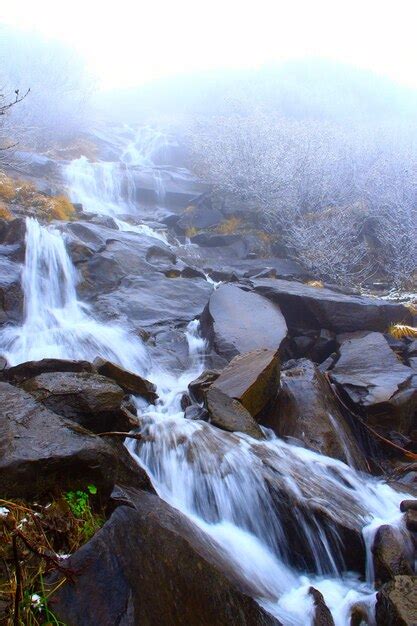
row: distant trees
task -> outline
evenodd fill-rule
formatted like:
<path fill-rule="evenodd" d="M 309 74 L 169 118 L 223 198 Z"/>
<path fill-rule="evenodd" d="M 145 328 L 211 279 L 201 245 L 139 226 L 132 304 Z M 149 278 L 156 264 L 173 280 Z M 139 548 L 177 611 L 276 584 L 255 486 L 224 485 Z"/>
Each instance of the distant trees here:
<path fill-rule="evenodd" d="M 417 268 L 417 256 L 415 249 L 417 238 L 417 135 L 410 128 L 386 123 L 373 124 L 369 122 L 349 125 L 307 119 L 295 120 L 258 109 L 245 113 L 203 117 L 194 122 L 188 134 L 195 171 L 213 183 L 214 191 L 251 211 L 263 228 L 277 235 L 290 254 L 319 276 L 341 284 L 361 283 L 376 273 L 385 275 L 397 288 L 405 287 Z"/>
<path fill-rule="evenodd" d="M 82 129 L 86 120 L 88 98 L 92 88 L 91 82 L 86 75 L 82 64 L 74 51 L 56 41 L 42 39 L 38 34 L 18 32 L 5 26 L 0 26 L 0 84 L 5 93 L 13 93 L 14 89 L 19 89 L 19 94 L 24 93 L 30 88 L 32 94 L 18 107 L 13 107 L 3 124 L 3 133 L 17 141 L 24 147 L 35 149 L 42 149 L 51 144 Z"/>

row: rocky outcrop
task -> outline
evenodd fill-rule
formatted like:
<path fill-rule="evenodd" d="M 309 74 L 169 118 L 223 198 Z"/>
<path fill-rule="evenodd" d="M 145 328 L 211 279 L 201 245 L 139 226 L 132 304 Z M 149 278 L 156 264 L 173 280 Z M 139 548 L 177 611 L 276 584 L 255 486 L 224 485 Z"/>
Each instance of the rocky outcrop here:
<path fill-rule="evenodd" d="M 263 439 L 264 437 L 262 430 L 246 408 L 239 402 L 223 392 L 219 389 L 212 386 L 207 391 L 205 401 L 211 423 L 220 428 L 232 432 L 238 432 L 246 434 L 256 439 Z"/>
<path fill-rule="evenodd" d="M 236 355 L 258 349 L 267 349 L 275 351 L 279 349 L 287 334 L 287 326 L 284 318 L 279 308 L 257 294 L 249 292 L 230 284 L 220 286 L 214 291 L 201 317 L 201 329 L 203 336 L 207 338 L 218 354 L 230 360 Z"/>
<path fill-rule="evenodd" d="M 196 402 L 202 403 L 204 401 L 205 395 L 208 389 L 212 384 L 219 376 L 221 372 L 214 370 L 204 370 L 200 376 L 194 380 L 189 383 L 188 387 L 190 394 L 191 398 Z"/>
<path fill-rule="evenodd" d="M 411 560 L 411 546 L 406 546 L 406 539 L 404 535 L 399 529 L 386 525 L 381 525 L 377 531 L 372 548 L 374 567 L 374 575 L 377 586 L 388 582 L 398 575 L 413 575 L 413 570 Z"/>
<path fill-rule="evenodd" d="M 401 304 L 392 303 L 374 298 L 369 298 L 356 295 L 350 295 L 324 288 L 313 287 L 302 283 L 283 280 L 265 280 L 253 280 L 253 286 L 256 292 L 268 298 L 279 305 L 289 325 L 293 327 L 315 328 L 319 329 L 324 328 L 339 333 L 364 330 L 385 331 L 391 323 L 411 323 L 411 315 L 409 310 Z"/>
<path fill-rule="evenodd" d="M 417 576 L 396 576 L 393 580 L 386 584 L 377 594 L 376 613 L 376 618 L 377 626 L 415 626 L 417 623 Z"/>
<path fill-rule="evenodd" d="M 157 400 L 156 388 L 154 384 L 142 377 L 134 373 L 127 370 L 116 364 L 101 358 L 97 358 L 94 362 L 94 367 L 98 373 L 112 380 L 123 389 L 126 393 L 141 396 L 153 404 Z"/>
<path fill-rule="evenodd" d="M 125 391 L 110 379 L 98 374 L 87 372 L 56 372 L 40 374 L 21 383 L 21 387 L 47 408 L 57 414 L 74 421 L 90 431 L 98 433 L 114 430 L 127 432 L 137 425 L 137 419 L 124 405 Z"/>
<path fill-rule="evenodd" d="M 37 361 L 28 361 L 9 368 L 5 371 L 4 375 L 7 380 L 14 384 L 18 384 L 28 379 L 33 378 L 41 374 L 55 372 L 93 372 L 93 365 L 87 361 L 48 358 Z"/>
<path fill-rule="evenodd" d="M 309 595 L 312 597 L 314 605 L 314 616 L 312 626 L 335 626 L 333 618 L 330 611 L 325 603 L 324 597 L 318 590 L 311 586 L 309 590 Z"/>
<path fill-rule="evenodd" d="M 212 388 L 217 389 L 238 401 L 246 408 L 254 418 L 277 393 L 279 386 L 279 358 L 276 351 L 260 349 L 236 356 L 213 383 Z"/>
<path fill-rule="evenodd" d="M 364 469 L 365 465 L 363 457 L 347 422 L 339 406 L 325 377 L 312 362 L 305 359 L 287 362 L 281 373 L 281 388 L 275 406 L 267 411 L 260 421 L 266 425 L 272 428 L 279 437 L 298 439 L 306 447 L 331 457 L 339 459 L 354 467 Z"/>
<path fill-rule="evenodd" d="M 67 560 L 68 566 L 79 573 L 72 584 L 66 584 L 50 599 L 50 604 L 58 618 L 66 623 L 81 626 L 113 626 L 117 624 L 132 626 L 139 624 L 174 626 L 222 626 L 226 624 L 238 624 L 244 626 L 279 626 L 278 621 L 263 611 L 251 597 L 253 590 L 233 571 L 227 558 L 218 550 L 211 548 L 206 536 L 177 510 L 150 494 L 136 493 L 130 500 L 131 506 L 119 506 L 103 528 L 90 541 Z"/>
<path fill-rule="evenodd" d="M 0 391 L 2 400 L 0 410 L 0 480 L 2 496 L 16 498 L 28 496 L 30 498 L 53 491 L 59 483 L 60 491 L 79 486 L 83 488 L 90 482 L 105 490 L 110 490 L 117 475 L 118 459 L 114 449 L 103 440 L 70 421 L 61 417 L 36 402 L 30 394 L 7 383 L 0 383 Z"/>
<path fill-rule="evenodd" d="M 330 374 L 333 381 L 341 388 L 353 404 L 366 411 L 369 422 L 386 432 L 394 430 L 407 435 L 413 427 L 417 407 L 417 389 L 410 386 L 413 370 L 401 362 L 389 346 L 385 338 L 382 334 L 374 332 L 367 333 L 359 332 L 341 338 L 340 357 Z"/>

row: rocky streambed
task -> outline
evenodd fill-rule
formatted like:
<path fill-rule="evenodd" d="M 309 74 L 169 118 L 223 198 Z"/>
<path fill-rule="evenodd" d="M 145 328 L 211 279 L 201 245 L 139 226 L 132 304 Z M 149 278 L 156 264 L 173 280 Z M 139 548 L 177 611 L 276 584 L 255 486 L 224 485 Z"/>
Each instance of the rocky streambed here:
<path fill-rule="evenodd" d="M 101 529 L 71 554 L 47 567 L 48 606 L 59 621 L 70 626 L 259 624 L 388 625 L 416 624 L 417 594 L 414 565 L 417 522 L 417 346 L 413 337 L 395 338 L 387 331 L 392 323 L 415 325 L 414 312 L 402 304 L 341 292 L 332 286 L 311 286 L 303 270 L 289 260 L 265 255 L 260 238 L 252 234 L 227 234 L 217 227 L 230 217 L 208 207 L 171 211 L 165 205 L 124 215 L 125 203 L 117 214 L 108 209 L 101 213 L 79 208 L 77 219 L 47 226 L 22 218 L 0 223 L 0 272 L 1 314 L 0 497 L 4 500 L 46 504 L 60 493 L 73 493 L 94 485 L 104 517 Z M 12 536 L 7 505 L 2 504 L 0 521 Z M 3 619 L 13 611 L 2 594 Z"/>

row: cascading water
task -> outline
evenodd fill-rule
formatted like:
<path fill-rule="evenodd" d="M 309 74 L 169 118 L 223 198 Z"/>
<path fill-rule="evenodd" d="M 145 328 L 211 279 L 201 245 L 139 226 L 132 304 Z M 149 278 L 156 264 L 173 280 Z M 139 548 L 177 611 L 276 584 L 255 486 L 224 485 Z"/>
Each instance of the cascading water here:
<path fill-rule="evenodd" d="M 66 251 L 63 235 L 56 228 L 40 226 L 34 219 L 27 219 L 26 255 L 22 278 L 25 301 L 25 317 L 22 326 L 5 328 L 0 334 L 0 347 L 12 364 L 27 360 L 55 357 L 91 360 L 100 355 L 117 362 L 126 368 L 148 376 L 157 386 L 160 399 L 156 406 L 144 406 L 140 399 L 143 439 L 140 443 L 130 441 L 127 445 L 139 464 L 146 468 L 160 497 L 182 512 L 203 530 L 211 546 L 227 555 L 232 566 L 246 578 L 258 602 L 287 626 L 304 626 L 312 623 L 314 606 L 308 591 L 311 585 L 322 592 L 338 626 L 348 626 L 351 605 L 358 602 L 367 606 L 371 615 L 375 596 L 371 583 L 372 577 L 370 550 L 376 529 L 383 523 L 390 523 L 402 530 L 398 503 L 408 495 L 399 493 L 382 482 L 361 474 L 339 461 L 281 441 L 268 431 L 266 441 L 256 441 L 247 436 L 223 432 L 207 423 L 185 420 L 179 402 L 188 385 L 203 369 L 205 344 L 199 335 L 197 322 L 191 322 L 186 331 L 191 364 L 188 370 L 181 373 L 162 370 L 156 362 L 150 367 L 143 343 L 121 326 L 104 324 L 95 319 L 90 308 L 78 300 L 76 292 L 77 273 Z M 320 509 L 334 519 L 340 510 L 350 511 L 362 528 L 368 548 L 368 583 L 360 581 L 359 575 L 346 573 L 341 556 L 341 544 L 336 530 L 319 515 Z M 280 494 L 286 494 L 291 499 L 291 531 L 302 537 L 307 566 L 303 568 L 294 558 L 284 517 L 285 502 L 279 502 Z"/>
<path fill-rule="evenodd" d="M 77 273 L 67 253 L 62 235 L 56 229 L 43 227 L 34 218 L 26 218 L 26 248 L 25 261 L 22 276 L 22 283 L 24 295 L 24 321 L 22 326 L 6 326 L 0 333 L 0 348 L 11 364 L 29 360 L 37 360 L 48 357 L 53 358 L 83 359 L 92 360 L 98 355 L 120 363 L 127 369 L 144 372 L 147 368 L 146 350 L 139 339 L 131 335 L 120 326 L 102 323 L 95 319 L 87 305 L 80 302 L 76 296 Z"/>

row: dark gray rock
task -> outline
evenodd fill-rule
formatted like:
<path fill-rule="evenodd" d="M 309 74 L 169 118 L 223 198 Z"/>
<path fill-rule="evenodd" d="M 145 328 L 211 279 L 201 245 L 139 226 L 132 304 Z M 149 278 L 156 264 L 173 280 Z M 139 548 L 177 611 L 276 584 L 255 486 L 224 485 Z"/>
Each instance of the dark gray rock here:
<path fill-rule="evenodd" d="M 124 392 L 135 395 L 140 395 L 150 402 L 155 404 L 157 397 L 155 385 L 141 376 L 127 370 L 116 364 L 101 358 L 97 358 L 94 362 L 94 367 L 98 373 L 112 380 L 124 390 Z"/>
<path fill-rule="evenodd" d="M 302 283 L 283 280 L 253 280 L 254 291 L 267 297 L 280 306 L 289 327 L 300 326 L 308 328 L 324 328 L 339 333 L 365 330 L 386 331 L 390 324 L 396 322 L 407 323 L 411 322 L 411 315 L 408 309 L 401 304 L 392 303 L 382 300 L 354 295 L 348 295 L 325 288 L 316 288 Z"/>
<path fill-rule="evenodd" d="M 279 626 L 278 621 L 262 610 L 252 598 L 254 590 L 231 569 L 228 559 L 218 550 L 211 548 L 206 536 L 178 511 L 151 494 L 137 493 L 132 497 L 129 492 L 125 497 L 130 506 L 119 506 L 104 526 L 90 541 L 65 562 L 78 573 L 74 581 L 61 587 L 50 600 L 50 605 L 58 618 L 66 623 L 81 626 L 147 625 L 182 626 L 223 626 L 228 623 L 243 626 Z"/>
<path fill-rule="evenodd" d="M 284 318 L 279 308 L 257 294 L 245 291 L 234 285 L 227 284 L 221 286 L 214 291 L 201 317 L 201 328 L 203 336 L 207 338 L 218 354 L 230 360 L 236 355 L 264 348 L 277 351 L 280 347 L 287 334 L 287 326 Z"/>
<path fill-rule="evenodd" d="M 211 386 L 207 391 L 205 400 L 211 423 L 220 428 L 232 432 L 240 432 L 251 436 L 256 439 L 263 439 L 264 437 L 261 429 L 249 412 L 245 409 L 241 403 L 224 393 L 220 390 Z"/>

